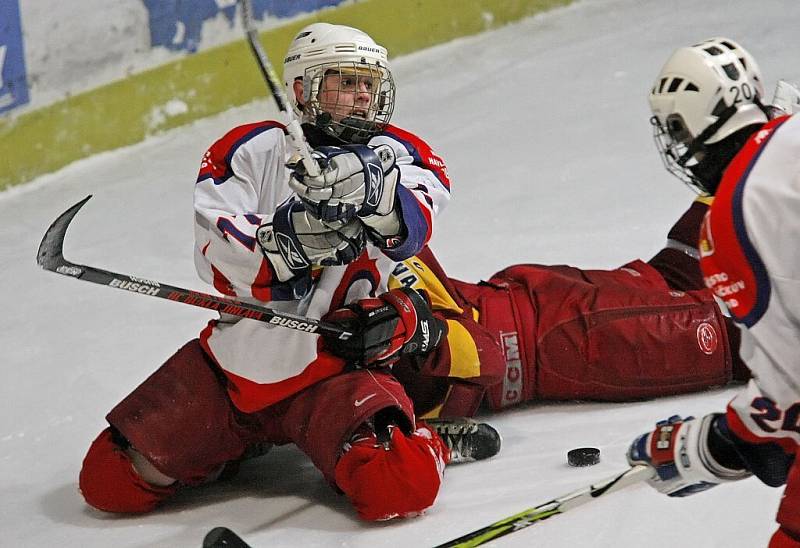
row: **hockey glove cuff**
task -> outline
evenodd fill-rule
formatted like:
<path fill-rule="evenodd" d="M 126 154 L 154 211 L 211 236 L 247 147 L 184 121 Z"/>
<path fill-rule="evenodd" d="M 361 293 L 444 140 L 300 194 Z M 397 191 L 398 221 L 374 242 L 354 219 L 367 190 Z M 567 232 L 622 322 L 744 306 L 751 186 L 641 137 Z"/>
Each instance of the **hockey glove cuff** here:
<path fill-rule="evenodd" d="M 322 168 L 320 176 L 312 177 L 307 174 L 302 163 L 293 159 L 287 166 L 293 171 L 289 184 L 313 215 L 326 223 L 351 220 L 356 217 L 387 216 L 393 211 L 398 170 L 395 164 L 396 156 L 389 144 L 372 147 L 361 145 L 346 145 L 341 147 L 319 147 L 312 153 Z"/>
<path fill-rule="evenodd" d="M 353 336 L 346 340 L 330 337 L 325 339 L 325 348 L 333 354 L 351 361 L 355 366 L 370 367 L 391 365 L 402 355 L 426 355 L 436 348 L 447 335 L 447 323 L 434 316 L 425 298 L 418 292 L 405 288 L 391 290 L 376 299 L 363 299 L 333 312 L 325 317 L 325 321 L 342 325 L 344 329 L 353 332 Z"/>
<path fill-rule="evenodd" d="M 280 281 L 285 281 L 306 273 L 311 266 L 327 266 L 348 264 L 357 258 L 365 248 L 366 242 L 363 228 L 358 221 L 342 222 L 332 226 L 326 225 L 307 212 L 303 204 L 296 201 L 289 201 L 278 207 L 271 221 L 259 227 L 256 232 L 257 240 L 264 254 L 273 266 Z"/>
<path fill-rule="evenodd" d="M 652 467 L 654 471 L 653 477 L 647 481 L 651 486 L 669 496 L 680 497 L 687 496 L 710 488 L 722 483 L 743 479 L 751 475 L 748 470 L 728 468 L 719 463 L 710 452 L 708 443 L 713 424 L 719 415 L 710 414 L 698 420 L 693 417 L 682 418 L 676 415 L 657 423 L 654 431 L 642 435 L 635 439 L 629 449 L 627 457 L 631 465 L 646 465 Z"/>

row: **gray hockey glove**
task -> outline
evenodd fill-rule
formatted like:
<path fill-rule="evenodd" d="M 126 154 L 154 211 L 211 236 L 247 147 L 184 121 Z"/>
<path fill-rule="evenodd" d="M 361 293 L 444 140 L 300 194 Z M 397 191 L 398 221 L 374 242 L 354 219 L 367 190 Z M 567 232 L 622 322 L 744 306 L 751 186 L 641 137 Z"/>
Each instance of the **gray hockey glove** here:
<path fill-rule="evenodd" d="M 395 164 L 395 153 L 389 145 L 380 145 L 374 148 L 364 145 L 345 145 L 341 147 L 320 147 L 313 152 L 322 169 L 322 173 L 317 177 L 311 177 L 306 174 L 302 163 L 289 164 L 293 171 L 289 184 L 313 215 L 326 223 L 349 220 L 356 217 L 364 224 L 371 239 L 381 248 L 397 246 L 397 238 L 402 237 L 403 228 L 396 206 L 396 188 L 399 177 L 399 169 Z"/>
<path fill-rule="evenodd" d="M 716 447 L 718 453 L 729 443 L 726 437 L 719 431 L 715 423 L 721 415 L 710 414 L 698 420 L 691 416 L 684 418 L 676 415 L 657 423 L 655 430 L 642 435 L 635 439 L 629 448 L 627 457 L 630 465 L 647 465 L 653 469 L 653 477 L 647 481 L 655 489 L 672 497 L 683 497 L 711 488 L 721 483 L 739 480 L 751 476 L 750 472 L 735 453 L 724 458 L 714 454 L 712 447 Z"/>
<path fill-rule="evenodd" d="M 357 258 L 365 248 L 366 243 L 363 228 L 358 221 L 338 222 L 330 226 L 324 224 L 307 211 L 302 203 L 295 201 L 288 201 L 277 208 L 271 222 L 261 225 L 256 232 L 257 241 L 265 255 L 272 264 L 280 281 L 286 281 L 298 275 L 302 275 L 312 266 L 328 266 L 348 264 Z"/>

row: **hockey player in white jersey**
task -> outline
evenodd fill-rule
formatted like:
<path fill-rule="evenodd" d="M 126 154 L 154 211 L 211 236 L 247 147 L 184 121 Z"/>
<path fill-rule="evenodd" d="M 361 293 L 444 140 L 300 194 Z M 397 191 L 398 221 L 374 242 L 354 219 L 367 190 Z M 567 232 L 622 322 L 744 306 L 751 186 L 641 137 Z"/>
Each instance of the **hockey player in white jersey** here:
<path fill-rule="evenodd" d="M 393 264 L 420 251 L 431 235 L 435 217 L 449 200 L 449 184 L 443 163 L 419 137 L 388 124 L 394 105 L 395 85 L 387 64 L 386 51 L 365 34 L 349 27 L 319 23 L 304 28 L 290 45 L 283 72 L 288 94 L 321 166 L 327 166 L 319 178 L 307 177 L 300 162 L 293 173 L 286 165 L 292 152 L 279 123 L 269 121 L 237 127 L 212 146 L 204 159 L 195 190 L 196 232 L 195 263 L 202 278 L 227 295 L 276 303 L 280 308 L 315 318 L 356 299 L 382 293 Z M 222 322 L 213 325 L 200 339 L 205 349 L 231 377 L 247 378 L 232 395 L 237 406 L 246 412 L 265 407 L 335 371 L 342 364 L 330 363 L 330 356 L 320 356 L 307 335 L 268 328 L 256 322 Z M 262 365 L 265 347 L 271 351 L 270 367 Z"/>
<path fill-rule="evenodd" d="M 753 475 L 771 487 L 786 485 L 777 516 L 779 527 L 770 540 L 770 548 L 800 547 L 800 463 L 797 458 L 800 440 L 800 250 L 800 117 L 763 103 L 764 85 L 755 59 L 732 39 L 716 38 L 677 50 L 665 64 L 649 95 L 657 144 L 668 169 L 701 192 L 715 197 L 701 229 L 699 251 L 706 284 L 727 306 L 734 319 L 743 327 L 740 355 L 754 374 L 747 387 L 730 402 L 726 411 L 696 418 L 675 416 L 657 423 L 655 430 L 636 439 L 627 454 L 631 464 L 646 464 L 655 468 L 650 484 L 671 496 L 683 496 Z M 797 91 L 781 82 L 775 97 L 788 109 L 798 98 Z"/>
<path fill-rule="evenodd" d="M 256 447 L 272 443 L 294 443 L 307 454 L 329 482 L 345 493 L 362 518 L 373 520 L 418 514 L 430 506 L 438 493 L 442 471 L 452 452 L 432 428 L 416 420 L 410 399 L 385 367 L 401 355 L 425 355 L 442 342 L 447 323 L 432 316 L 422 296 L 411 289 L 387 289 L 387 278 L 396 263 L 419 252 L 431 238 L 436 216 L 449 200 L 450 186 L 443 161 L 418 136 L 390 125 L 396 92 L 385 49 L 360 30 L 317 22 L 301 30 L 291 44 L 284 63 L 284 79 L 288 95 L 321 170 L 319 177 L 294 158 L 282 124 L 270 120 L 233 128 L 205 153 L 195 187 L 195 263 L 200 276 L 225 295 L 265 303 L 280 310 L 318 318 L 358 301 L 348 318 L 357 329 L 349 345 L 361 345 L 359 367 L 326 348 L 318 336 L 224 314 L 205 328 L 198 339 L 189 342 L 107 415 L 109 425 L 90 447 L 80 474 L 80 488 L 89 505 L 111 512 L 146 512 L 181 488 L 213 479 Z"/>

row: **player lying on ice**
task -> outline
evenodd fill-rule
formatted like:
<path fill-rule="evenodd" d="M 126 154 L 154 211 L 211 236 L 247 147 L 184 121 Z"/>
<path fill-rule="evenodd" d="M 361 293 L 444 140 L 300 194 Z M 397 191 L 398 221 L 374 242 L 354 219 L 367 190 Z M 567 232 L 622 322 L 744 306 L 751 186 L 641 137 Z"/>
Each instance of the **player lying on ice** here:
<path fill-rule="evenodd" d="M 636 261 L 617 271 L 581 271 L 564 267 L 515 266 L 502 272 L 485 285 L 447 280 L 426 247 L 436 215 L 450 195 L 443 162 L 418 137 L 388 124 L 395 92 L 383 49 L 357 30 L 318 23 L 304 29 L 292 44 L 283 68 L 288 90 L 301 107 L 304 133 L 324 166 L 321 178 L 308 176 L 302 165 L 286 168 L 290 153 L 281 124 L 263 122 L 235 128 L 210 148 L 204 158 L 195 191 L 197 269 L 219 292 L 344 325 L 357 333 L 347 343 L 227 316 L 211 322 L 197 340 L 190 341 L 107 415 L 109 425 L 90 446 L 81 471 L 80 488 L 89 505 L 111 512 L 148 512 L 181 488 L 211 480 L 259 445 L 293 443 L 303 450 L 331 484 L 343 492 L 363 519 L 376 520 L 421 513 L 435 501 L 446 462 L 484 457 L 499 449 L 491 429 L 462 422 L 425 424 L 417 416 L 461 416 L 474 414 L 487 388 L 496 408 L 531 399 L 627 399 L 678 393 L 726 383 L 733 377 L 735 344 L 708 292 L 700 291 L 696 260 L 686 254 L 704 205 L 696 203 L 673 230 L 673 244 L 647 263 Z M 432 306 L 418 293 L 410 287 L 425 289 Z M 343 149 L 322 147 L 347 143 L 358 145 Z M 379 182 L 367 191 L 364 180 Z"/>
<path fill-rule="evenodd" d="M 763 80 L 754 58 L 733 40 L 716 38 L 676 50 L 661 70 L 650 96 L 657 144 L 669 171 L 705 194 L 716 196 L 702 226 L 699 244 L 702 271 L 710 288 L 724 301 L 736 322 L 742 326 L 742 356 L 754 378 L 729 404 L 726 411 L 697 418 L 674 416 L 657 424 L 653 432 L 638 437 L 629 448 L 629 462 L 654 467 L 651 485 L 670 496 L 687 496 L 725 482 L 740 480 L 754 475 L 769 487 L 786 485 L 777 515 L 779 527 L 769 542 L 770 548 L 800 547 L 800 464 L 796 458 L 800 441 L 800 267 L 798 217 L 800 197 L 800 118 L 788 114 L 800 105 L 800 93 L 784 82 L 779 82 L 775 100 L 783 109 L 763 105 Z"/>
<path fill-rule="evenodd" d="M 710 291 L 704 287 L 695 251 L 700 223 L 708 207 L 705 200 L 697 200 L 670 229 L 666 246 L 647 262 L 636 260 L 614 270 L 586 270 L 564 265 L 519 264 L 503 269 L 485 282 L 474 284 L 448 278 L 429 249 L 397 265 L 388 287 L 409 287 L 427 292 L 436 316 L 446 319 L 449 329 L 444 343 L 423 360 L 418 357 L 401 359 L 392 370 L 413 400 L 416 412 L 424 417 L 472 416 L 482 403 L 494 411 L 524 402 L 544 400 L 581 400 L 622 401 L 692 392 L 748 378 L 748 373 L 738 356 L 739 332 L 721 312 Z M 330 340 L 329 348 L 348 344 Z"/>

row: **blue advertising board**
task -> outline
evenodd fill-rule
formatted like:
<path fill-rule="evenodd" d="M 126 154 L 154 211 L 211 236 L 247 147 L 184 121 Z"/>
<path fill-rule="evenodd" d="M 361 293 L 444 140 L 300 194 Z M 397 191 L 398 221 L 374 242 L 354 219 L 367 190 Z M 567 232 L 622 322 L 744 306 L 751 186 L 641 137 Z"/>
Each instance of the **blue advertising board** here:
<path fill-rule="evenodd" d="M 232 27 L 236 17 L 236 2 L 231 0 L 223 2 L 216 0 L 142 0 L 148 12 L 151 47 L 161 46 L 171 50 L 196 52 L 201 39 L 202 25 L 207 20 L 212 19 L 222 13 Z M 278 18 L 286 18 L 302 13 L 315 11 L 340 4 L 344 0 L 252 0 L 254 19 L 262 20 L 266 15 Z"/>
<path fill-rule="evenodd" d="M 28 103 L 29 98 L 18 0 L 0 0 L 0 113 L 8 111 L 20 105 Z"/>

